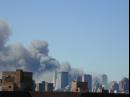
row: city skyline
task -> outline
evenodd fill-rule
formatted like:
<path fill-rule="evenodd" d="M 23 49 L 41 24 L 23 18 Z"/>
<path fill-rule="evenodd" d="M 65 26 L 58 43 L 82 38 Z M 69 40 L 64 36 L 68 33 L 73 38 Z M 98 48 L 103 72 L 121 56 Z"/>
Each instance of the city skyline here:
<path fill-rule="evenodd" d="M 17 69 L 14 71 L 6 71 L 0 72 L 0 92 L 3 91 L 28 91 L 30 90 L 34 92 L 34 91 L 41 92 L 77 92 L 84 93 L 82 92 L 91 93 L 124 93 L 129 94 L 129 78 L 124 78 L 119 81 L 121 82 L 113 81 L 109 82 L 108 83 L 107 78 L 108 80 L 107 75 L 105 75 L 103 74 L 101 79 L 99 80 L 98 78 L 94 79 L 91 77 L 94 75 L 85 74 L 81 76 L 81 80 L 77 79 L 76 80 L 74 79 L 70 80 L 70 76 L 68 73 L 70 72 L 58 72 L 54 74 L 54 81 L 51 83 L 48 82 L 43 79 L 41 82 L 36 82 L 36 79 L 33 79 L 33 72 L 24 71 L 21 69 Z"/>
<path fill-rule="evenodd" d="M 70 1 L 66 0 L 67 1 L 62 1 L 58 0 L 49 2 L 50 1 L 27 1 L 21 0 L 23 1 L 0 1 L 0 18 L 9 24 L 11 29 L 12 34 L 9 40 L 6 45 L 13 44 L 17 42 L 21 42 L 27 48 L 32 40 L 46 40 L 49 44 L 49 51 L 50 49 L 49 55 L 57 59 L 61 63 L 67 60 L 71 65 L 72 67 L 77 68 L 87 73 L 91 74 L 95 73 L 104 74 L 104 73 L 108 75 L 109 80 L 119 80 L 126 76 L 127 78 L 129 75 L 129 68 L 128 51 L 129 47 L 128 42 L 128 36 L 129 32 L 128 23 L 128 0 L 111 0 L 103 1 L 105 0 L 93 1 L 86 0 L 80 1 L 74 0 Z"/>

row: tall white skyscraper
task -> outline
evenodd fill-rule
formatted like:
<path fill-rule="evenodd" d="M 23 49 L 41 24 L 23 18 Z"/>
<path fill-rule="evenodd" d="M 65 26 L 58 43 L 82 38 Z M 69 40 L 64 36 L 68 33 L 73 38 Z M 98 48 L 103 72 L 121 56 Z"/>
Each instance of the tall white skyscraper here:
<path fill-rule="evenodd" d="M 55 90 L 56 87 L 57 76 L 57 72 L 55 70 L 53 77 L 53 86 Z"/>
<path fill-rule="evenodd" d="M 56 86 L 56 89 L 64 89 L 68 84 L 68 72 L 57 72 Z"/>

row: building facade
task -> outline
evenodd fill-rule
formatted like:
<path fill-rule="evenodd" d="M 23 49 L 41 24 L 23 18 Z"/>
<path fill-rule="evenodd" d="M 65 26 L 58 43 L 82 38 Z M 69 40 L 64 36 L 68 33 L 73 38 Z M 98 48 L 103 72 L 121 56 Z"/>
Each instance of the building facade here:
<path fill-rule="evenodd" d="M 57 72 L 56 86 L 56 89 L 64 89 L 68 84 L 68 72 Z"/>
<path fill-rule="evenodd" d="M 95 81 L 94 85 L 93 92 L 98 93 L 102 92 L 102 88 L 103 90 L 102 85 L 102 84 L 97 81 Z"/>
<path fill-rule="evenodd" d="M 116 81 L 112 81 L 110 84 L 109 89 L 110 93 L 115 93 L 113 92 L 118 93 L 119 91 L 119 85 Z"/>
<path fill-rule="evenodd" d="M 123 78 L 119 83 L 119 90 L 120 92 L 129 93 L 129 79 L 127 78 Z"/>
<path fill-rule="evenodd" d="M 84 74 L 82 77 L 82 82 L 88 82 L 88 86 L 89 92 L 92 92 L 92 75 L 88 74 Z"/>
<path fill-rule="evenodd" d="M 50 83 L 43 81 L 41 83 L 37 83 L 36 86 L 35 91 L 42 92 L 52 92 L 54 88 L 53 87 L 53 83 Z"/>
<path fill-rule="evenodd" d="M 6 71 L 1 73 L 0 76 L 0 85 L 1 91 L 27 91 L 32 90 L 32 72 L 24 72 L 21 70 L 17 70 L 15 71 Z"/>
<path fill-rule="evenodd" d="M 71 87 L 71 91 L 74 92 L 88 92 L 88 83 L 86 82 L 73 81 L 72 82 Z"/>
<path fill-rule="evenodd" d="M 82 82 L 82 77 L 83 76 L 79 75 L 76 77 L 76 81 Z"/>
<path fill-rule="evenodd" d="M 54 90 L 53 83 L 47 83 L 46 81 L 45 86 L 45 91 L 48 92 L 52 92 Z"/>
<path fill-rule="evenodd" d="M 40 82 L 42 83 L 37 83 L 36 86 L 35 91 L 44 92 L 45 92 L 45 81 Z"/>
<path fill-rule="evenodd" d="M 108 90 L 108 78 L 106 74 L 103 74 L 101 77 L 102 85 L 105 90 Z"/>

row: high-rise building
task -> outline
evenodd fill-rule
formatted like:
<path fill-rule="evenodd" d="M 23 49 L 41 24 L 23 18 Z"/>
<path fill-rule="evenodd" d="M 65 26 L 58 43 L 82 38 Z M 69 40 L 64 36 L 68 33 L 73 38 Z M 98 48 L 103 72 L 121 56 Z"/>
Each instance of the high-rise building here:
<path fill-rule="evenodd" d="M 116 81 L 112 81 L 111 83 L 110 81 L 110 85 L 109 88 L 112 94 L 113 93 L 115 92 L 115 93 L 119 92 L 119 85 Z"/>
<path fill-rule="evenodd" d="M 53 83 L 47 83 L 46 81 L 45 86 L 45 91 L 50 92 L 54 91 L 53 90 Z"/>
<path fill-rule="evenodd" d="M 44 92 L 49 92 L 53 91 L 53 83 L 50 83 L 43 81 L 41 83 L 37 83 L 36 86 L 35 91 Z"/>
<path fill-rule="evenodd" d="M 82 81 L 82 77 L 83 76 L 79 75 L 76 77 L 76 81 L 81 82 Z"/>
<path fill-rule="evenodd" d="M 56 86 L 56 90 L 59 89 L 64 89 L 68 84 L 68 72 L 57 72 Z"/>
<path fill-rule="evenodd" d="M 125 77 L 125 78 L 122 79 L 119 83 L 119 88 L 120 92 L 129 93 L 129 79 Z"/>
<path fill-rule="evenodd" d="M 53 77 L 53 86 L 55 90 L 56 87 L 57 76 L 57 72 L 55 70 Z"/>
<path fill-rule="evenodd" d="M 101 82 L 100 84 L 98 80 L 95 80 L 93 88 L 93 92 L 101 92 L 102 91 L 102 87 Z"/>
<path fill-rule="evenodd" d="M 88 84 L 88 88 L 90 93 L 92 90 L 92 75 L 88 74 L 84 74 L 82 77 L 82 82 L 87 82 Z"/>
<path fill-rule="evenodd" d="M 35 91 L 44 92 L 45 92 L 45 81 L 40 82 L 42 83 L 37 83 L 36 86 Z"/>
<path fill-rule="evenodd" d="M 32 82 L 32 91 L 35 91 L 36 87 L 36 84 L 34 79 Z"/>
<path fill-rule="evenodd" d="M 102 85 L 105 90 L 109 89 L 108 88 L 108 78 L 106 74 L 103 74 L 101 77 Z"/>
<path fill-rule="evenodd" d="M 103 88 L 101 84 L 100 83 L 96 91 L 94 92 L 101 93 L 102 93 Z"/>

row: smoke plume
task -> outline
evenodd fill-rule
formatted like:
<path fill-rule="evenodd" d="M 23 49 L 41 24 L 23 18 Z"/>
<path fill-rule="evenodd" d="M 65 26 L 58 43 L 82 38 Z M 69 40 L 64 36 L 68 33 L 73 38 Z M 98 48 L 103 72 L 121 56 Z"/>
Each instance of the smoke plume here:
<path fill-rule="evenodd" d="M 0 71 L 9 70 L 7 71 L 12 70 L 21 69 L 29 71 L 32 71 L 34 75 L 34 79 L 38 82 L 45 80 L 44 81 L 52 82 L 53 80 L 53 76 L 55 71 L 68 71 L 70 76 L 70 80 L 76 79 L 77 77 L 78 76 L 84 74 L 80 70 L 72 68 L 70 64 L 67 62 L 61 64 L 59 61 L 54 58 L 53 58 L 50 56 L 49 55 L 48 43 L 45 41 L 33 40 L 30 45 L 29 47 L 24 47 L 21 43 L 17 43 L 8 45 L 5 45 L 9 37 L 11 31 L 10 31 L 9 27 L 5 22 L 1 21 L 0 22 Z"/>
<path fill-rule="evenodd" d="M 8 39 L 10 34 L 10 30 L 8 26 L 5 22 L 0 20 L 0 48 L 2 48 Z"/>

